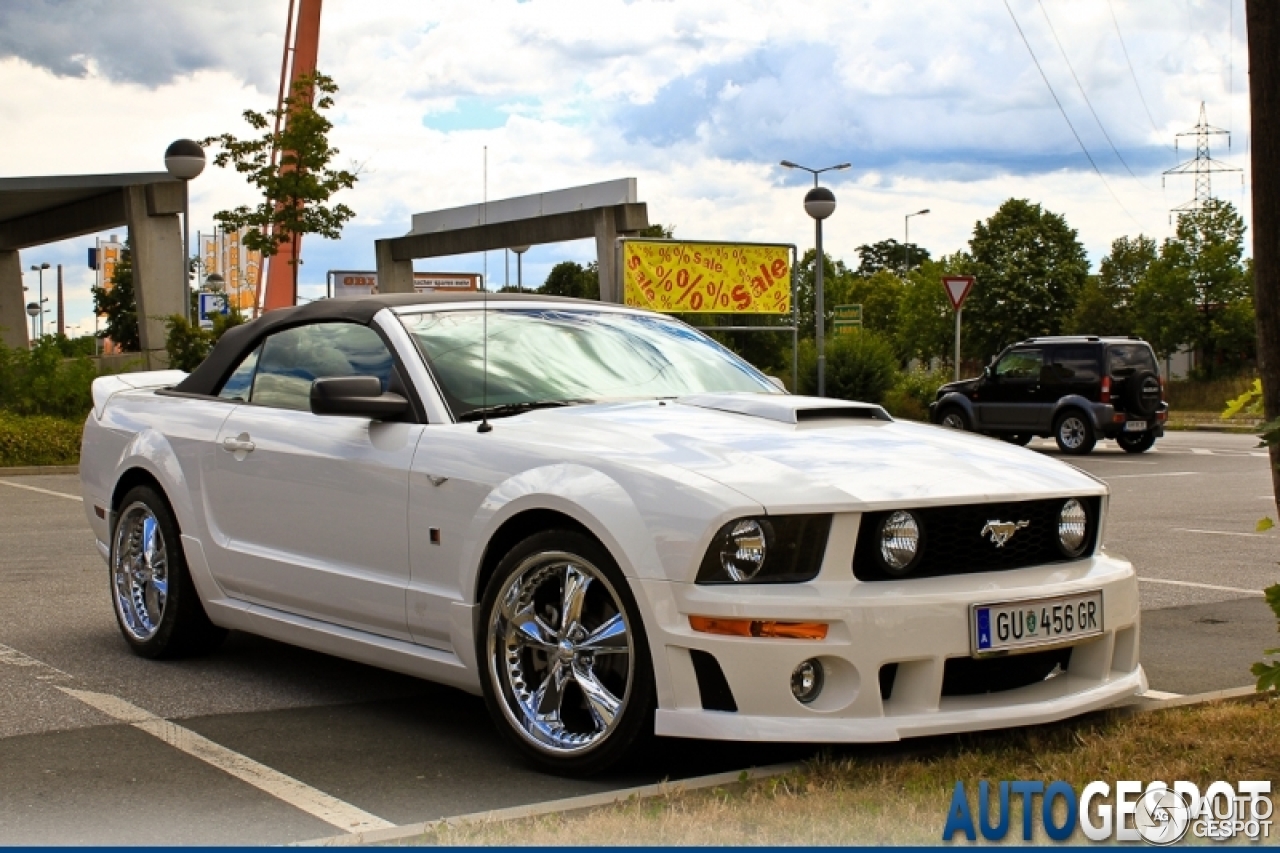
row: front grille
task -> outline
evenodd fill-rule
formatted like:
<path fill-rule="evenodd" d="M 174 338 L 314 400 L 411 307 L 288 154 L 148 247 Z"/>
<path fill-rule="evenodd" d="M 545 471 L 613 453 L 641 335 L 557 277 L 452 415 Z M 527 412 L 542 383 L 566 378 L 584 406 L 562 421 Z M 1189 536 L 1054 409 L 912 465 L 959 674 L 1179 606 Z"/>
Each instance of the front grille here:
<path fill-rule="evenodd" d="M 1057 529 L 1059 514 L 1066 499 L 1045 500 L 935 507 L 910 511 L 917 517 L 920 529 L 920 562 L 906 574 L 895 578 L 885 571 L 880 559 L 878 536 L 880 524 L 893 510 L 863 514 L 852 570 L 860 581 L 878 581 L 1016 569 L 1069 560 L 1059 549 Z M 1100 500 L 1095 498 L 1077 498 L 1085 506 L 1088 516 L 1087 542 L 1082 555 L 1092 554 L 1096 543 Z M 1026 523 L 999 548 L 981 531 L 991 521 Z"/>

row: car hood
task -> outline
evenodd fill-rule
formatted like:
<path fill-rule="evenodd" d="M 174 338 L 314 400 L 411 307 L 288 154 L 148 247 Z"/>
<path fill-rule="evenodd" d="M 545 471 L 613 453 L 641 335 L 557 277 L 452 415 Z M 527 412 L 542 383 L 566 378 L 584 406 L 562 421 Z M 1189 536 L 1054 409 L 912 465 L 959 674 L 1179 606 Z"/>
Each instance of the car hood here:
<path fill-rule="evenodd" d="M 619 465 L 656 469 L 668 464 L 694 472 L 728 486 L 772 511 L 834 510 L 1012 500 L 1107 493 L 1105 484 L 1073 467 L 1043 455 L 993 439 L 923 424 L 888 420 L 879 407 L 788 395 L 712 394 L 678 400 L 596 404 L 537 411 L 495 422 L 495 434 L 502 432 L 511 440 L 555 447 L 585 462 L 584 456 L 598 457 Z"/>
<path fill-rule="evenodd" d="M 939 398 L 946 393 L 957 392 L 967 394 L 975 389 L 981 378 L 976 377 L 952 382 L 940 386 L 937 393 Z"/>

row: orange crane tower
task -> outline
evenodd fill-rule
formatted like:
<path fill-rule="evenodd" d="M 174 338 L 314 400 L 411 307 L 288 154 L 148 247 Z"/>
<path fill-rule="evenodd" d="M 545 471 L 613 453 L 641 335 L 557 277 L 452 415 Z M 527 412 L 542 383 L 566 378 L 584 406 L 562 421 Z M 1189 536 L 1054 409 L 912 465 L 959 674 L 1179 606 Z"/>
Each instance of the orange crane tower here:
<path fill-rule="evenodd" d="M 297 11 L 295 28 L 295 0 L 290 0 L 277 107 L 278 111 L 282 109 L 286 93 L 292 93 L 294 84 L 298 79 L 316 72 L 321 10 L 321 0 L 296 0 Z M 296 284 L 291 266 L 299 262 L 301 253 L 301 234 L 281 243 L 277 253 L 269 259 L 265 283 L 265 297 L 260 293 L 254 305 L 261 304 L 264 311 L 293 306 L 297 301 Z M 283 152 L 273 152 L 273 163 L 276 155 L 283 156 Z M 286 127 L 290 117 L 285 117 Z"/>

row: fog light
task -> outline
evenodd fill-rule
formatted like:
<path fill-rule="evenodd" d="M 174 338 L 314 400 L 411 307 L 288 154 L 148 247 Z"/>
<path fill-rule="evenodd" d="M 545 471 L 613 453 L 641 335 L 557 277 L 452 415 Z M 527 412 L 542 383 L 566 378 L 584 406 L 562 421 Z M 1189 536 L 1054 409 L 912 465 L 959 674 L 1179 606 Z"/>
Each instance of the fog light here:
<path fill-rule="evenodd" d="M 797 666 L 791 676 L 791 687 L 793 694 L 798 701 L 805 704 L 812 703 L 822 691 L 824 683 L 824 669 L 820 661 L 816 659 L 809 659 Z"/>

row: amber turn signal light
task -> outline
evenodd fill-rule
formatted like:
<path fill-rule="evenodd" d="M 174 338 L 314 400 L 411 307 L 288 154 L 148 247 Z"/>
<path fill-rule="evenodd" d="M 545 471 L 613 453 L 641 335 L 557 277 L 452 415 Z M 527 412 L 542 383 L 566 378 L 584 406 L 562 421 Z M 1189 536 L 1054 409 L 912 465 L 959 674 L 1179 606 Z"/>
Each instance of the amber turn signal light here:
<path fill-rule="evenodd" d="M 827 636 L 828 624 L 819 622 L 799 622 L 768 620 L 737 619 L 701 616 L 689 616 L 690 628 L 698 632 L 731 636 L 821 640 Z"/>

